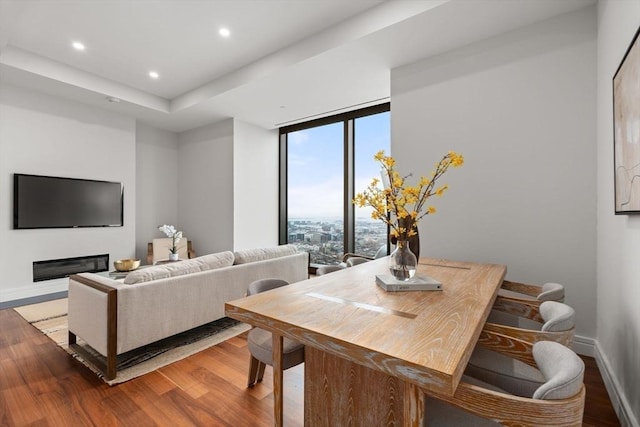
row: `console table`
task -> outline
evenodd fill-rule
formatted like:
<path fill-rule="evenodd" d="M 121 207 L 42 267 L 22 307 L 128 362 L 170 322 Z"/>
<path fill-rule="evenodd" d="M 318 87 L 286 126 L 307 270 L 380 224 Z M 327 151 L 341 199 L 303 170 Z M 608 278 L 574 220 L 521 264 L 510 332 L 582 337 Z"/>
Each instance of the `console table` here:
<path fill-rule="evenodd" d="M 388 274 L 387 257 L 225 304 L 227 316 L 272 331 L 274 347 L 274 407 L 276 425 L 282 425 L 282 379 L 278 369 L 282 356 L 282 336 L 305 343 L 305 364 L 304 407 L 305 426 L 347 425 L 356 420 L 359 425 L 422 425 L 424 393 L 435 392 L 451 396 L 455 391 L 506 273 L 506 267 L 501 265 L 469 263 L 425 258 L 420 259 L 417 273 L 434 277 L 444 285 L 442 291 L 386 292 L 375 284 L 375 274 Z"/>

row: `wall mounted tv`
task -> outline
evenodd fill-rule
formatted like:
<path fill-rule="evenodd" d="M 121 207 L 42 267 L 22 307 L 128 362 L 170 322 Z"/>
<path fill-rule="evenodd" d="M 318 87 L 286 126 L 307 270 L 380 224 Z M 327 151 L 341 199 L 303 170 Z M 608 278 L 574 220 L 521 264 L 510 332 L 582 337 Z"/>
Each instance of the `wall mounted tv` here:
<path fill-rule="evenodd" d="M 106 227 L 123 226 L 123 187 L 121 183 L 83 179 L 44 176 L 23 174 L 14 174 L 14 200 L 13 229 L 62 228 L 91 227 Z"/>

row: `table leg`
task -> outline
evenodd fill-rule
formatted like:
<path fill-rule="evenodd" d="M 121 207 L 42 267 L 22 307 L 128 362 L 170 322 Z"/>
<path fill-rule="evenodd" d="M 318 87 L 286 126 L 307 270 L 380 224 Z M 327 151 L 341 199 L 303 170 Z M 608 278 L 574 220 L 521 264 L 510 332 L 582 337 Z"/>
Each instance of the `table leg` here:
<path fill-rule="evenodd" d="M 274 404 L 274 411 L 275 427 L 283 427 L 283 336 L 272 333 L 273 382 Z"/>
<path fill-rule="evenodd" d="M 424 414 L 424 394 L 419 387 L 410 383 L 404 383 L 404 405 L 403 410 L 404 414 L 405 425 L 417 427 L 422 426 Z"/>
<path fill-rule="evenodd" d="M 419 426 L 417 414 L 413 416 L 413 420 L 404 418 L 406 412 L 418 413 L 420 394 L 418 389 L 409 393 L 404 381 L 376 370 L 368 368 L 310 346 L 305 346 L 304 406 L 305 426 L 324 427 L 349 426 L 378 426 L 383 424 L 387 426 Z M 411 403 L 404 402 L 407 397 L 412 397 L 415 401 Z"/>

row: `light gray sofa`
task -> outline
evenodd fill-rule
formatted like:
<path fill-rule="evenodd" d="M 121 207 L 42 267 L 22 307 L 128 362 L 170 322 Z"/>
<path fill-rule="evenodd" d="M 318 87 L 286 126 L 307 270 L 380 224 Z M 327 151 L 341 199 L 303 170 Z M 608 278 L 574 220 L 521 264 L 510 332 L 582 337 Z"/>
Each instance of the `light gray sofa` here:
<path fill-rule="evenodd" d="M 256 280 L 266 278 L 278 278 L 293 283 L 308 278 L 308 253 L 298 252 L 292 244 L 275 247 L 234 252 L 223 252 L 174 263 L 140 269 L 128 274 L 122 283 L 99 274 L 83 273 L 71 276 L 69 282 L 69 309 L 68 314 L 69 344 L 84 357 L 90 358 L 109 380 L 115 378 L 117 355 L 224 317 L 224 303 L 245 296 L 249 284 Z M 100 354 L 106 357 L 106 363 L 101 363 L 78 345 L 75 337 L 79 337 Z"/>

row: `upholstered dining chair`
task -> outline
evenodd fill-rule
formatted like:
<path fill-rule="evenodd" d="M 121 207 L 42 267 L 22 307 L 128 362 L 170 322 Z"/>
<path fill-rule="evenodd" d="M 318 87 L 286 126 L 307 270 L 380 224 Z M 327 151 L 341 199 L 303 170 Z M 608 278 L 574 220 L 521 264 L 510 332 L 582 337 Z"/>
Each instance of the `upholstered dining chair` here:
<path fill-rule="evenodd" d="M 527 318 L 520 318 L 517 324 L 507 325 L 496 323 L 495 312 L 491 313 L 476 347 L 473 352 L 467 365 L 465 373 L 475 378 L 492 384 L 502 388 L 509 388 L 516 377 L 522 388 L 527 384 L 539 384 L 543 379 L 537 369 L 533 368 L 526 363 L 512 357 L 509 350 L 499 351 L 489 348 L 486 341 L 487 337 L 504 339 L 508 342 L 520 343 L 525 342 L 531 345 L 543 341 L 552 341 L 570 347 L 573 342 L 575 319 L 575 311 L 568 305 L 553 301 L 545 301 L 540 306 L 540 318 L 543 323 Z"/>
<path fill-rule="evenodd" d="M 533 311 L 537 311 L 541 303 L 545 301 L 551 301 L 564 302 L 564 286 L 558 283 L 548 282 L 540 286 L 504 280 L 502 284 L 494 304 L 494 309 L 502 311 L 500 323 L 508 322 L 507 318 L 512 317 L 511 323 L 516 322 L 518 317 L 527 317 L 531 318 L 531 314 L 526 314 L 526 310 Z M 541 321 L 538 317 L 536 320 Z"/>
<path fill-rule="evenodd" d="M 536 285 L 510 281 L 504 280 L 499 291 L 498 295 L 509 298 L 530 300 L 541 301 L 553 301 L 564 302 L 564 286 L 561 284 L 553 282 L 548 282 L 541 285 Z"/>
<path fill-rule="evenodd" d="M 442 427 L 449 426 L 473 426 L 478 427 L 502 425 L 535 426 L 581 426 L 584 410 L 585 388 L 583 383 L 584 363 L 572 350 L 556 342 L 542 341 L 528 346 L 513 340 L 510 344 L 520 349 L 520 353 L 512 353 L 512 355 L 529 364 L 531 369 L 537 371 L 539 382 L 522 381 L 517 377 L 512 378 L 511 384 L 496 385 L 490 382 L 483 381 L 468 375 L 464 375 L 453 396 L 431 395 L 425 398 L 425 425 Z M 491 348 L 499 351 L 504 349 L 505 339 L 489 339 L 495 345 Z"/>
<path fill-rule="evenodd" d="M 348 259 L 347 259 L 346 263 L 347 267 L 352 267 L 361 264 L 369 262 L 370 260 L 365 258 L 359 257 L 352 257 Z"/>
<path fill-rule="evenodd" d="M 319 267 L 318 267 L 315 274 L 316 276 L 320 276 L 337 271 L 347 268 L 345 266 L 339 265 L 324 265 Z"/>
<path fill-rule="evenodd" d="M 147 244 L 147 264 L 152 265 L 159 261 L 168 259 L 169 255 L 169 249 L 172 243 L 172 238 L 157 238 Z M 194 258 L 196 255 L 191 241 L 184 237 L 177 243 L 179 259 L 187 259 Z"/>
<path fill-rule="evenodd" d="M 248 347 L 251 354 L 248 382 L 248 387 L 252 387 L 258 382 L 262 381 L 266 365 L 273 366 L 272 347 L 272 333 L 256 327 L 251 330 L 248 334 Z M 283 371 L 304 362 L 304 345 L 284 337 L 283 354 Z M 262 279 L 251 283 L 248 288 L 248 296 L 280 287 L 288 285 L 288 282 L 280 279 Z"/>
<path fill-rule="evenodd" d="M 526 302 L 503 299 L 498 299 L 492 308 L 484 328 L 534 343 L 538 341 L 547 340 L 555 341 L 568 346 L 572 345 L 575 328 L 575 310 L 567 304 L 554 301 L 544 301 L 539 305 L 532 305 Z"/>
<path fill-rule="evenodd" d="M 343 255 L 341 265 L 349 267 L 386 256 L 388 255 L 387 250 L 387 245 L 385 244 L 380 247 L 377 251 L 374 256 L 368 256 L 360 254 L 352 253 L 346 253 Z"/>

